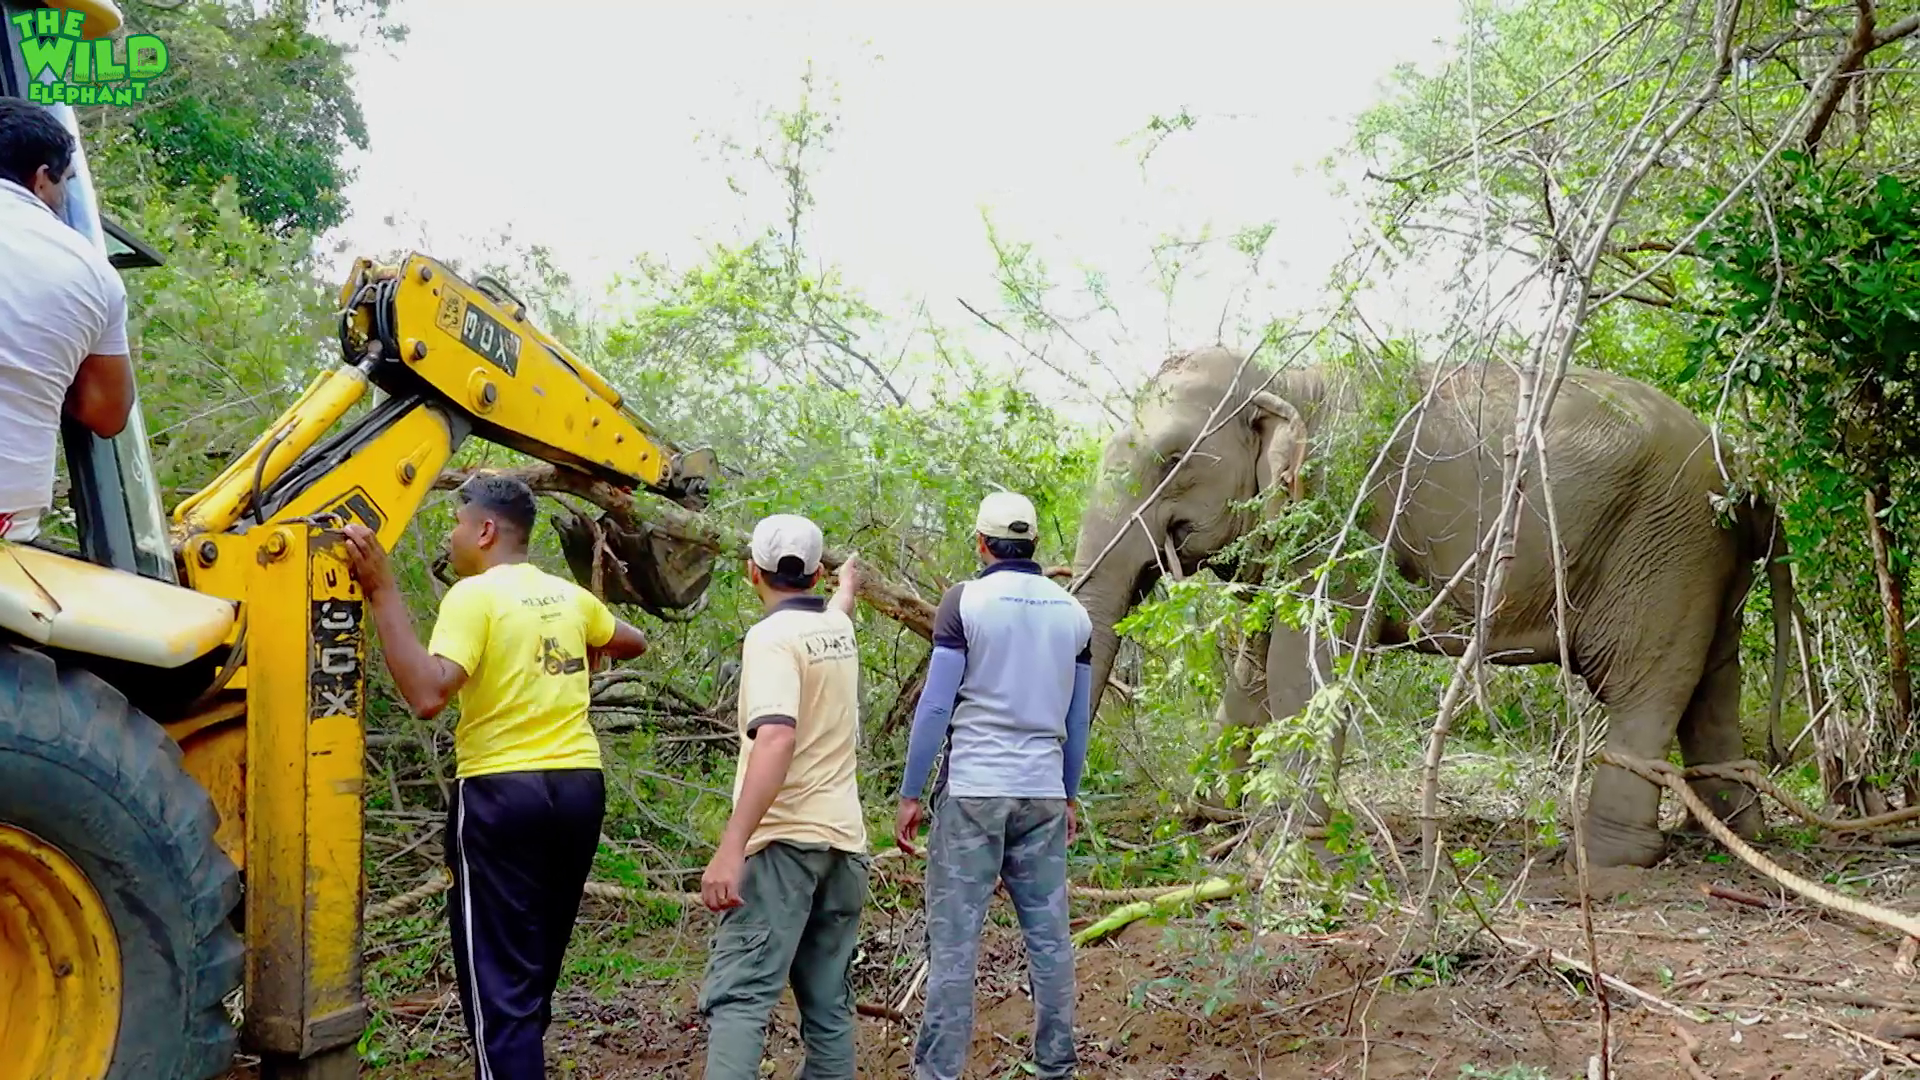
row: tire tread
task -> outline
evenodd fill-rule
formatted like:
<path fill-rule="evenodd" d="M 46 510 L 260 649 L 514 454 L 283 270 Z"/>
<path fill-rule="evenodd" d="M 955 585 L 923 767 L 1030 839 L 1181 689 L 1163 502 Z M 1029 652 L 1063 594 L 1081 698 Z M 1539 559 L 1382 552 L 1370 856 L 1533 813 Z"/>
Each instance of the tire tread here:
<path fill-rule="evenodd" d="M 177 964 L 185 984 L 184 1027 L 161 1035 L 177 1043 L 167 1074 L 156 1075 L 140 1064 L 140 1080 L 207 1080 L 229 1068 L 237 1036 L 223 1001 L 240 982 L 244 966 L 244 946 L 228 919 L 239 898 L 238 870 L 214 841 L 217 817 L 208 793 L 184 770 L 180 748 L 159 724 L 130 706 L 123 694 L 83 667 L 61 667 L 42 652 L 0 644 L 0 746 L 31 746 L 35 754 L 88 780 L 113 799 L 161 852 L 159 875 L 172 879 L 153 885 L 175 890 L 191 923 L 184 936 L 192 950 Z M 118 1054 L 109 1080 L 133 1075 Z"/>

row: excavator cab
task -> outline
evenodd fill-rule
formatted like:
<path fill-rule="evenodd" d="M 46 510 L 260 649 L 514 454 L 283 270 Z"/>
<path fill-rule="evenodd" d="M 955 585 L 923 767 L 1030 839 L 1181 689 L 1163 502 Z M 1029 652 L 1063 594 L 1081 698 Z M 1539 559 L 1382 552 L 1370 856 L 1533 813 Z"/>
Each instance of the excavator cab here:
<path fill-rule="evenodd" d="M 682 450 L 656 435 L 593 367 L 535 326 L 511 290 L 415 253 L 394 266 L 356 261 L 340 293 L 339 357 L 207 487 L 164 512 L 137 399 L 125 432 L 105 440 L 69 421 L 61 428 L 78 549 L 0 542 L 0 1075 L 71 1080 L 207 1080 L 227 1073 L 237 1043 L 258 1056 L 261 1079 L 339 1080 L 357 1075 L 356 1042 L 369 1021 L 361 986 L 364 758 L 368 652 L 363 598 L 347 566 L 341 527 L 358 521 L 392 550 L 467 437 L 502 444 L 588 481 L 703 508 L 718 464 L 709 450 Z M 570 569 L 606 597 L 667 615 L 698 610 L 717 554 L 707 543 L 566 513 L 554 520 Z M 0 1 L 0 94 L 41 100 L 74 134 L 81 130 L 60 83 L 84 47 L 92 75 L 119 58 L 121 13 L 112 0 Z M 81 146 L 65 221 L 124 271 L 159 264 L 159 254 L 102 215 Z"/>

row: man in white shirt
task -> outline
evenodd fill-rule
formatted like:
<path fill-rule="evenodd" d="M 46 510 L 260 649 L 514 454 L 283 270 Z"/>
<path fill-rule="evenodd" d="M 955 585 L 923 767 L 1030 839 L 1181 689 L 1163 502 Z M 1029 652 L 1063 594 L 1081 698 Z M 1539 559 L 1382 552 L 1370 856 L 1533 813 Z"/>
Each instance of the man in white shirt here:
<path fill-rule="evenodd" d="M 75 139 L 51 111 L 22 99 L 0 98 L 0 540 L 24 542 L 37 538 L 41 516 L 51 508 L 56 448 L 62 411 L 102 437 L 116 436 L 126 425 L 135 397 L 126 328 L 126 293 L 123 283 L 100 249 L 63 220 L 67 185 L 75 176 Z"/>

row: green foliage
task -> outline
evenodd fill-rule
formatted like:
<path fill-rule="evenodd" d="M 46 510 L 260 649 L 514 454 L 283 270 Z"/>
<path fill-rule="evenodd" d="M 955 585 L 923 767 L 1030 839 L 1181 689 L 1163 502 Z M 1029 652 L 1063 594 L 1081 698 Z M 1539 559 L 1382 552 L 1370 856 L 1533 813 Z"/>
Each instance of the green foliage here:
<path fill-rule="evenodd" d="M 93 109 L 92 152 L 123 174 L 137 171 L 159 186 L 209 195 L 231 182 L 243 212 L 258 225 L 282 235 L 323 231 L 344 220 L 343 191 L 353 175 L 341 160 L 348 149 L 369 147 L 364 119 L 351 83 L 350 48 L 318 32 L 323 13 L 301 0 L 281 0 L 262 6 L 228 0 L 199 0 L 176 6 L 142 5 L 129 16 L 139 31 L 157 35 L 169 45 L 170 68 L 138 109 Z M 404 32 L 386 21 L 386 2 L 327 4 L 334 21 L 393 40 Z"/>
<path fill-rule="evenodd" d="M 1779 198 L 1737 204 L 1702 239 L 1700 247 L 1725 308 L 1725 317 L 1704 326 L 1694 375 L 1741 382 L 1792 425 L 1792 456 L 1778 464 L 1784 472 L 1844 476 L 1863 486 L 1884 482 L 1920 455 L 1920 408 L 1914 392 L 1920 361 L 1920 187 L 1890 173 L 1869 177 L 1843 169 L 1820 169 L 1802 154 L 1784 154 Z"/>
<path fill-rule="evenodd" d="M 132 330 L 139 345 L 142 407 L 149 428 L 156 471 L 163 485 L 176 490 L 196 488 L 211 479 L 231 456 L 246 448 L 323 367 L 337 362 L 329 298 L 318 282 L 317 268 L 299 243 L 273 235 L 244 214 L 232 184 L 224 184 L 203 199 L 191 193 L 119 192 L 112 202 L 124 221 L 163 254 L 166 265 L 127 275 Z"/>
<path fill-rule="evenodd" d="M 1819 165 L 1803 154 L 1788 152 L 1760 196 L 1737 202 L 1703 234 L 1699 246 L 1720 319 L 1698 324 L 1687 379 L 1738 389 L 1746 397 L 1763 472 L 1783 509 L 1802 588 L 1832 590 L 1841 601 L 1839 610 L 1868 640 L 1879 637 L 1878 579 L 1860 528 L 1870 495 L 1886 536 L 1895 590 L 1903 590 L 1914 557 L 1916 457 L 1920 454 L 1920 405 L 1915 404 L 1915 380 L 1920 371 L 1920 185 L 1898 175 Z M 1895 731 L 1878 782 L 1910 774 L 1898 746 L 1905 734 Z M 1719 192 L 1702 197 L 1702 207 L 1719 201 Z"/>

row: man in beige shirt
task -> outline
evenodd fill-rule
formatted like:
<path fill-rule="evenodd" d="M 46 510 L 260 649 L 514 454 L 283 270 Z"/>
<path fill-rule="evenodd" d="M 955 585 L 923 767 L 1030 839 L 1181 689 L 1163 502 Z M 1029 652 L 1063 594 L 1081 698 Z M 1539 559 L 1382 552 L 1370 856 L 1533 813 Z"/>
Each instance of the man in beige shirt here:
<path fill-rule="evenodd" d="M 802 516 L 777 515 L 761 520 L 752 537 L 748 575 L 767 612 L 743 643 L 738 714 L 742 744 L 729 823 L 702 880 L 703 902 L 721 915 L 711 945 L 699 1006 L 708 1024 L 707 1080 L 758 1080 L 768 1017 L 790 981 L 799 1007 L 806 1060 L 801 1080 L 853 1080 L 855 1055 L 855 1014 L 849 975 L 867 890 L 866 834 L 857 785 L 859 660 L 851 617 L 858 583 L 851 558 L 841 569 L 838 589 L 830 603 L 811 593 L 819 578 L 824 541 L 818 526 Z"/>

